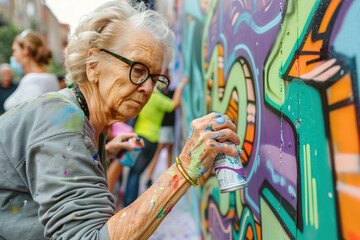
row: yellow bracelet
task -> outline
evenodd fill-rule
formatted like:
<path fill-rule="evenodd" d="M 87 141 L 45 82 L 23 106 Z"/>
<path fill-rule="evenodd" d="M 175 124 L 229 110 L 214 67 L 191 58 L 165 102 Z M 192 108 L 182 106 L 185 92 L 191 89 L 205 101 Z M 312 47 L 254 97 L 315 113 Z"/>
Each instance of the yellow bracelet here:
<path fill-rule="evenodd" d="M 181 173 L 185 178 L 188 181 L 195 187 L 198 186 L 198 185 L 200 178 L 199 178 L 194 182 L 188 175 L 184 170 L 181 163 L 180 159 L 177 157 L 176 156 L 175 162 L 177 167 Z"/>

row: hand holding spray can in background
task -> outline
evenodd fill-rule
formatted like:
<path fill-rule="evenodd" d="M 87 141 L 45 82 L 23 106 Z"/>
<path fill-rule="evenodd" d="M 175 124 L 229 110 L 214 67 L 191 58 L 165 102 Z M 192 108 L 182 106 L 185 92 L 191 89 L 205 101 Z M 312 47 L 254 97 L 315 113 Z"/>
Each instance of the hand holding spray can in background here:
<path fill-rule="evenodd" d="M 123 150 L 118 153 L 117 158 L 122 165 L 126 166 L 131 167 L 134 165 L 135 161 L 140 153 L 142 149 L 141 138 L 137 136 L 137 137 L 130 138 L 128 141 L 131 145 L 135 146 L 135 148 L 133 151 Z"/>
<path fill-rule="evenodd" d="M 219 153 L 216 157 L 214 161 L 214 165 L 215 171 L 219 186 L 219 189 L 221 193 L 231 192 L 247 187 L 247 182 L 245 178 L 245 173 L 242 164 L 240 156 L 232 157 L 227 155 L 223 153 Z M 235 143 L 229 142 L 224 142 L 224 144 L 228 144 L 234 147 L 236 147 Z"/>

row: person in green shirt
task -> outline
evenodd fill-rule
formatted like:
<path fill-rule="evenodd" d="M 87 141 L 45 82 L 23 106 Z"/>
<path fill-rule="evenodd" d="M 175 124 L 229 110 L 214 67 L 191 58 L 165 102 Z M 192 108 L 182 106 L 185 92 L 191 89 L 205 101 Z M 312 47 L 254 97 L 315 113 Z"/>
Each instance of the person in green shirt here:
<path fill-rule="evenodd" d="M 127 206 L 138 198 L 140 176 L 152 160 L 158 145 L 158 138 L 161 125 L 165 113 L 170 112 L 180 106 L 184 83 L 187 84 L 188 80 L 184 78 L 176 89 L 172 99 L 166 96 L 155 88 L 148 102 L 139 114 L 134 127 L 134 132 L 143 138 L 145 145 L 135 162 L 134 166 L 130 170 L 127 181 L 123 205 Z"/>

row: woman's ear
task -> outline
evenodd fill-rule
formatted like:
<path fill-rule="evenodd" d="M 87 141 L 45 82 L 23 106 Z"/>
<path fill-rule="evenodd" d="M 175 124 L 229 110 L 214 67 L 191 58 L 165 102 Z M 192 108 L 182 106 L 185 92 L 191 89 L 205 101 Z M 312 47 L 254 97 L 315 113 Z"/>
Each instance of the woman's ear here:
<path fill-rule="evenodd" d="M 25 56 L 30 56 L 30 51 L 29 47 L 25 46 L 22 48 L 22 55 Z"/>
<path fill-rule="evenodd" d="M 86 72 L 88 80 L 92 83 L 97 83 L 99 79 L 99 74 L 98 67 L 99 63 L 97 58 L 96 55 L 98 55 L 100 53 L 99 49 L 95 48 L 91 48 L 88 52 L 88 56 L 86 66 Z"/>

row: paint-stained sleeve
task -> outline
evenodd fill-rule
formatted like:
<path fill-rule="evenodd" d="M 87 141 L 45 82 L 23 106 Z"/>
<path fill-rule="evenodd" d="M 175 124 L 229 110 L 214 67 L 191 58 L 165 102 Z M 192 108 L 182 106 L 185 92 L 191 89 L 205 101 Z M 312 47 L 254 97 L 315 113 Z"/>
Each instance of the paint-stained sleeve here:
<path fill-rule="evenodd" d="M 90 138 L 83 134 L 69 131 L 53 135 L 38 141 L 29 146 L 27 152 L 26 169 L 27 183 L 34 200 L 40 205 L 38 214 L 40 222 L 45 226 L 44 235 L 49 238 L 56 239 L 109 239 L 106 223 L 110 217 L 114 215 L 114 199 L 112 194 L 108 190 L 107 182 L 104 170 L 99 160 L 97 150 L 93 142 Z"/>

